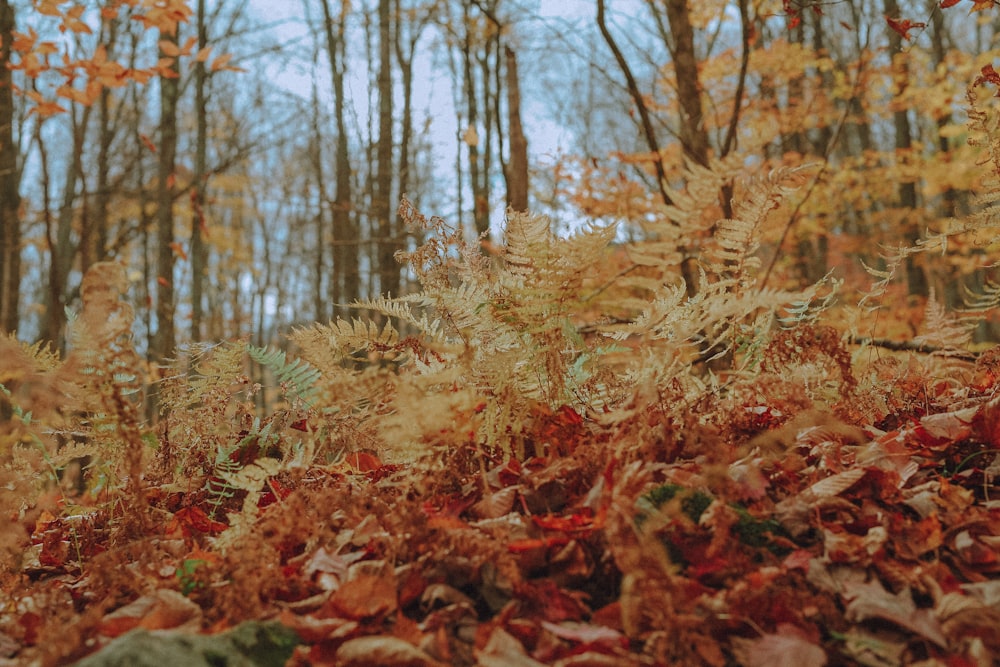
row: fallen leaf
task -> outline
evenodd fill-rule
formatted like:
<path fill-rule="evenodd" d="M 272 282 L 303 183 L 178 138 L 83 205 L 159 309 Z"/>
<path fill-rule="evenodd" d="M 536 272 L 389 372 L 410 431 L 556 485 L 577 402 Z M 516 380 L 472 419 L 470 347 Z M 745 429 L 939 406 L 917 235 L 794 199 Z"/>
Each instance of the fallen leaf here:
<path fill-rule="evenodd" d="M 848 602 L 845 614 L 849 620 L 860 621 L 876 618 L 892 622 L 898 626 L 916 633 L 943 648 L 947 647 L 948 642 L 944 636 L 938 621 L 931 610 L 917 608 L 908 587 L 895 594 L 888 593 L 879 581 L 861 583 L 849 582 L 844 585 L 843 597 Z"/>
<path fill-rule="evenodd" d="M 355 638 L 344 642 L 336 652 L 336 664 L 342 667 L 428 667 L 440 664 L 418 648 L 403 640 L 392 636 L 381 635 Z"/>
<path fill-rule="evenodd" d="M 100 633 L 105 636 L 115 638 L 135 628 L 143 628 L 149 630 L 159 630 L 175 628 L 188 625 L 196 627 L 200 624 L 201 608 L 196 604 L 178 592 L 170 589 L 159 589 L 150 595 L 144 596 L 104 616 L 100 624 Z"/>
<path fill-rule="evenodd" d="M 381 617 L 395 610 L 397 606 L 396 586 L 392 580 L 382 576 L 372 575 L 361 575 L 342 584 L 330 599 L 324 609 L 334 612 L 334 615 L 356 620 Z"/>
<path fill-rule="evenodd" d="M 495 628 L 490 635 L 486 644 L 482 649 L 475 652 L 477 663 L 480 667 L 544 667 L 543 663 L 538 662 L 528 656 L 522 644 L 513 636 L 501 628 Z"/>
<path fill-rule="evenodd" d="M 735 658 L 745 667 L 824 667 L 828 660 L 826 653 L 822 648 L 806 638 L 802 632 L 793 626 L 784 624 L 778 627 L 778 633 L 767 634 L 755 639 L 733 637 Z"/>

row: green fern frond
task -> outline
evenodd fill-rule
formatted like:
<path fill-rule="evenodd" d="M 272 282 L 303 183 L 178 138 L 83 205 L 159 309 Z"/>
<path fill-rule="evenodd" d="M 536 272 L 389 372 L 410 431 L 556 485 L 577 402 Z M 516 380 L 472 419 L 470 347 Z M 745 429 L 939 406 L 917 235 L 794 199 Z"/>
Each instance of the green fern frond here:
<path fill-rule="evenodd" d="M 321 372 L 302 359 L 289 360 L 284 350 L 259 347 L 247 343 L 246 349 L 250 358 L 271 371 L 282 386 L 289 397 L 311 408 L 317 392 L 316 384 L 321 376 Z"/>

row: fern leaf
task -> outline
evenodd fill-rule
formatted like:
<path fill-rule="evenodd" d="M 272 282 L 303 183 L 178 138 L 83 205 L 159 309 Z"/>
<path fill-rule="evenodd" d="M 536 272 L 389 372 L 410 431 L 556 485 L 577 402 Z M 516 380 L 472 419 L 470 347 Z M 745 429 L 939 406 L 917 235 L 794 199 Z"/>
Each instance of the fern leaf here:
<path fill-rule="evenodd" d="M 247 343 L 246 348 L 249 357 L 271 371 L 289 396 L 300 401 L 307 406 L 311 407 L 317 393 L 316 384 L 322 374 L 307 362 L 301 359 L 289 360 L 284 350 L 259 347 Z"/>

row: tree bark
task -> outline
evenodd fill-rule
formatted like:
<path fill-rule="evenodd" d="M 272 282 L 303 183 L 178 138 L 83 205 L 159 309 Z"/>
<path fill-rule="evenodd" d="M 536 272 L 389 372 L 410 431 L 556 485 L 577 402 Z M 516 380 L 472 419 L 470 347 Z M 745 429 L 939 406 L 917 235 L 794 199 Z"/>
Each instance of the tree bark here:
<path fill-rule="evenodd" d="M 176 58 L 170 68 L 175 76 L 161 76 L 159 80 L 160 90 L 160 109 L 157 192 L 156 237 L 156 331 L 151 352 L 153 359 L 161 362 L 167 360 L 173 353 L 176 343 L 175 323 L 174 248 L 174 217 L 173 206 L 175 187 L 175 169 L 177 138 L 177 108 L 179 97 L 179 70 Z M 161 40 L 177 44 L 178 36 L 176 28 L 173 34 L 161 34 Z M 164 59 L 167 55 L 161 52 L 160 57 Z"/>
<path fill-rule="evenodd" d="M 110 222 L 109 217 L 109 208 L 111 195 L 110 172 L 111 146 L 115 136 L 114 118 L 111 101 L 111 92 L 109 88 L 102 87 L 98 101 L 98 144 L 96 160 L 96 182 L 93 206 L 82 227 L 80 239 L 80 272 L 84 275 L 91 265 L 104 259 L 106 252 Z M 105 45 L 109 56 L 113 53 L 117 42 L 118 30 L 118 18 L 102 19 L 102 30 L 101 43 Z"/>
<path fill-rule="evenodd" d="M 204 236 L 206 232 L 205 214 L 207 174 L 207 121 L 206 94 L 207 76 L 205 62 L 199 60 L 194 66 L 196 130 L 195 147 L 195 159 L 191 197 L 192 209 L 190 250 L 192 276 L 191 291 L 191 340 L 197 342 L 202 340 L 203 301 L 208 255 Z M 199 51 L 207 46 L 208 40 L 207 32 L 205 0 L 198 0 L 196 12 L 198 47 Z"/>
<path fill-rule="evenodd" d="M 464 40 L 462 48 L 463 82 L 466 101 L 467 128 L 464 138 L 468 151 L 469 175 L 473 198 L 473 212 L 474 230 L 478 238 L 489 232 L 489 207 L 488 174 L 485 174 L 481 163 L 480 140 L 478 136 L 479 108 L 476 90 L 476 82 L 473 66 L 474 56 L 473 51 L 474 47 L 472 30 L 473 20 L 470 3 L 463 2 L 463 19 L 462 23 L 465 27 Z"/>
<path fill-rule="evenodd" d="M 398 245 L 394 223 L 392 200 L 393 168 L 393 95 L 392 69 L 393 26 L 390 0 L 378 0 L 379 39 L 379 67 L 377 80 L 378 98 L 378 137 L 376 150 L 377 170 L 374 190 L 373 211 L 378 239 L 378 250 L 379 292 L 386 296 L 399 296 L 400 268 L 395 256 Z"/>
<path fill-rule="evenodd" d="M 507 83 L 508 128 L 510 143 L 510 155 L 507 171 L 508 207 L 514 211 L 528 211 L 529 178 L 528 171 L 527 140 L 523 131 L 520 113 L 520 93 L 516 54 L 508 45 L 505 50 Z"/>
<path fill-rule="evenodd" d="M 65 334 L 68 274 L 77 252 L 73 239 L 73 222 L 76 211 L 77 187 L 83 176 L 82 158 L 87 129 L 92 107 L 84 107 L 81 116 L 77 118 L 77 108 L 75 104 L 70 111 L 72 138 L 71 152 L 67 158 L 62 197 L 58 212 L 54 239 L 50 236 L 50 259 L 45 318 L 42 337 L 53 343 L 56 349 L 62 350 L 65 344 Z M 84 210 L 82 217 L 87 218 Z"/>
<path fill-rule="evenodd" d="M 673 43 L 672 53 L 681 113 L 681 139 L 686 155 L 699 165 L 708 166 L 709 142 L 707 130 L 704 124 L 698 66 L 694 46 L 694 29 L 690 19 L 687 0 L 666 0 L 666 11 Z"/>
<path fill-rule="evenodd" d="M 10 58 L 15 22 L 14 9 L 8 0 L 0 0 L 0 329 L 13 333 L 19 326 L 20 259 L 21 241 L 18 150 L 13 138 L 14 107 L 11 70 L 6 67 Z"/>
<path fill-rule="evenodd" d="M 921 236 L 919 221 L 915 219 L 917 212 L 917 197 L 916 184 L 912 179 L 900 183 L 898 189 L 899 205 L 901 210 L 904 241 L 911 245 L 915 245 Z M 906 65 L 902 58 L 902 36 L 894 30 L 888 30 L 889 40 L 889 54 L 892 59 L 893 97 L 898 99 L 907 84 L 908 73 Z M 912 149 L 912 131 L 908 111 L 900 106 L 893 114 L 893 119 L 896 155 L 897 159 L 905 159 Z M 928 292 L 928 281 L 922 266 L 918 263 L 915 256 L 911 254 L 905 260 L 908 292 L 912 295 L 926 296 Z M 892 18 L 897 18 L 901 15 L 896 0 L 884 0 L 885 15 Z"/>
<path fill-rule="evenodd" d="M 344 25 L 346 19 L 343 13 L 334 21 L 330 0 L 323 0 L 325 31 L 333 85 L 335 122 L 337 135 L 334 160 L 335 188 L 332 216 L 333 239 L 332 243 L 334 270 L 331 280 L 331 294 L 336 314 L 347 316 L 346 308 L 337 304 L 349 303 L 360 297 L 360 277 L 358 257 L 360 250 L 360 233 L 354 218 L 352 203 L 353 191 L 346 119 Z"/>

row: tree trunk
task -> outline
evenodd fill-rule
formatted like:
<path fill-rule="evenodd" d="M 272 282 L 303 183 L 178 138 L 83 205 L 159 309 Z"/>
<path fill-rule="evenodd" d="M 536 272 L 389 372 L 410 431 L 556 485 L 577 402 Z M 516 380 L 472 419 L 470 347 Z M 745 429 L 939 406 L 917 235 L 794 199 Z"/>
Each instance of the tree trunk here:
<path fill-rule="evenodd" d="M 77 195 L 77 187 L 83 174 L 82 157 L 87 128 L 92 107 L 84 107 L 81 118 L 77 118 L 75 104 L 70 113 L 72 128 L 72 146 L 70 154 L 67 158 L 62 198 L 56 220 L 56 231 L 54 241 L 51 245 L 45 321 L 42 338 L 53 343 L 56 349 L 62 350 L 65 343 L 65 330 L 66 316 L 65 312 L 68 275 L 76 254 L 73 239 L 73 224 Z"/>
<path fill-rule="evenodd" d="M 509 46 L 505 48 L 507 83 L 508 128 L 510 143 L 510 155 L 507 171 L 508 207 L 515 211 L 528 211 L 529 180 L 528 175 L 527 141 L 521 125 L 519 80 L 517 66 L 517 59 L 515 53 Z"/>
<path fill-rule="evenodd" d="M 96 161 L 96 183 L 93 206 L 81 230 L 80 243 L 80 272 L 84 275 L 91 265 L 105 259 L 110 224 L 109 215 L 109 206 L 111 194 L 110 175 L 111 146 L 115 136 L 110 89 L 102 86 L 98 100 L 98 143 Z M 101 41 L 110 56 L 117 42 L 118 26 L 117 19 L 103 19 Z"/>
<path fill-rule="evenodd" d="M 932 55 L 932 62 L 936 71 L 941 67 L 945 60 L 946 52 L 944 41 L 945 24 L 943 14 L 937 4 L 936 0 L 931 0 L 928 8 L 932 23 L 931 33 Z M 949 139 L 944 135 L 943 130 L 952 123 L 952 115 L 950 110 L 945 108 L 937 119 L 938 137 L 938 150 L 941 156 L 947 156 L 951 149 Z M 953 188 L 949 187 L 943 192 L 941 214 L 945 217 L 955 217 L 957 213 L 957 194 Z"/>
<path fill-rule="evenodd" d="M 898 193 L 904 239 L 909 245 L 915 245 L 921 237 L 920 223 L 915 217 L 918 213 L 916 183 L 910 180 L 899 184 Z M 892 73 L 894 81 L 893 98 L 898 100 L 907 84 L 908 74 L 906 65 L 902 58 L 902 36 L 894 30 L 888 30 L 889 40 L 889 54 L 892 59 Z M 902 107 L 893 112 L 893 118 L 896 155 L 896 159 L 906 159 L 912 148 L 912 132 L 908 111 Z M 928 292 L 928 284 L 926 275 L 921 264 L 917 262 L 916 256 L 911 254 L 905 259 L 908 293 L 912 295 L 926 296 Z M 884 0 L 885 16 L 892 18 L 899 18 L 900 14 L 896 0 Z"/>
<path fill-rule="evenodd" d="M 307 151 L 318 197 L 315 214 L 313 219 L 316 244 L 314 259 L 313 292 L 315 321 L 322 322 L 326 320 L 330 300 L 334 304 L 338 303 L 340 298 L 339 287 L 334 270 L 330 278 L 330 289 L 328 293 L 324 290 L 324 276 L 327 272 L 325 265 L 325 244 L 328 237 L 325 209 L 329 200 L 326 184 L 327 175 L 325 171 L 322 148 L 324 140 L 321 128 L 321 115 L 318 88 L 314 78 L 311 88 L 311 124 L 312 142 Z M 307 202 L 312 189 L 312 184 L 307 177 L 304 187 L 304 198 Z M 318 54 L 314 52 L 314 62 L 318 60 Z"/>
<path fill-rule="evenodd" d="M 353 197 L 346 117 L 344 28 L 345 18 L 343 12 L 335 22 L 329 0 L 323 0 L 323 6 L 328 55 L 331 67 L 334 98 L 334 111 L 337 135 L 334 160 L 335 188 L 332 216 L 333 239 L 332 243 L 334 271 L 331 281 L 331 295 L 334 304 L 347 304 L 360 297 L 360 276 L 358 256 L 360 249 L 360 232 L 354 218 L 352 202 Z M 347 311 L 342 305 L 335 305 L 335 314 L 347 317 Z"/>
<path fill-rule="evenodd" d="M 379 104 L 378 109 L 378 120 L 379 132 L 376 150 L 377 171 L 374 190 L 373 211 L 378 242 L 377 262 L 379 274 L 379 292 L 386 296 L 399 296 L 400 268 L 395 256 L 398 244 L 394 227 L 394 215 L 392 203 L 393 163 L 393 91 L 392 72 L 393 24 L 390 0 L 378 0 L 379 39 L 379 66 L 377 82 Z"/>
<path fill-rule="evenodd" d="M 15 23 L 14 9 L 7 0 L 0 0 L 0 329 L 12 332 L 18 328 L 19 319 L 20 264 L 21 229 L 19 215 L 20 200 L 19 190 L 18 148 L 13 138 L 14 105 L 11 84 L 11 70 L 7 68 Z"/>
<path fill-rule="evenodd" d="M 463 24 L 465 28 L 462 56 L 463 72 L 463 79 L 466 101 L 467 126 L 464 138 L 468 151 L 470 185 L 472 189 L 474 230 L 478 237 L 487 234 L 489 229 L 489 206 L 488 195 L 483 188 L 484 176 L 482 172 L 478 132 L 479 110 L 475 76 L 473 68 L 474 55 L 473 30 L 470 2 L 463 2 Z"/>
<path fill-rule="evenodd" d="M 161 76 L 159 80 L 160 90 L 160 143 L 158 153 L 157 205 L 156 224 L 156 331 L 151 352 L 153 359 L 162 362 L 172 356 L 176 343 L 175 325 L 174 252 L 174 229 L 173 204 L 175 189 L 175 166 L 177 139 L 177 108 L 179 97 L 179 70 L 176 58 L 171 66 L 172 76 Z M 161 34 L 161 40 L 177 44 L 178 37 L 176 28 L 173 34 Z M 167 55 L 161 52 L 160 57 L 165 59 Z"/>
<path fill-rule="evenodd" d="M 668 18 L 673 45 L 672 54 L 677 85 L 681 112 L 681 139 L 686 155 L 696 163 L 703 166 L 708 164 L 709 142 L 707 130 L 704 124 L 698 66 L 694 46 L 694 29 L 690 19 L 687 0 L 666 0 L 666 13 Z"/>
<path fill-rule="evenodd" d="M 207 77 L 205 63 L 199 60 L 194 67 L 196 129 L 193 186 L 191 195 L 192 209 L 190 250 L 192 276 L 191 291 L 191 341 L 198 342 L 203 340 L 202 322 L 204 313 L 203 300 L 208 254 L 204 236 L 206 232 L 205 214 L 207 174 L 207 120 L 206 93 Z M 207 28 L 205 14 L 205 0 L 197 0 L 197 34 L 199 51 L 208 45 Z"/>

